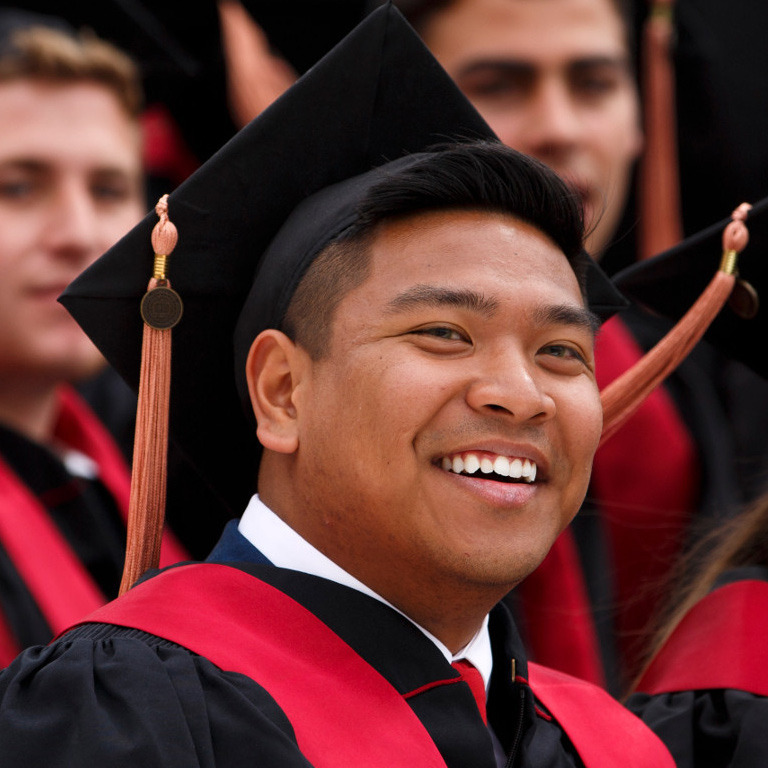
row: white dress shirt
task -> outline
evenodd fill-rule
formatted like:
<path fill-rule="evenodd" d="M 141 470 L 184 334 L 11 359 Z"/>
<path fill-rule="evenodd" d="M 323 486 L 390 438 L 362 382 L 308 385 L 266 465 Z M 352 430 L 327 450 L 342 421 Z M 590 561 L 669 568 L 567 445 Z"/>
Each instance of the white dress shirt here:
<path fill-rule="evenodd" d="M 401 613 L 432 641 L 449 662 L 465 659 L 473 664 L 481 674 L 487 690 L 493 665 L 487 615 L 475 637 L 455 656 L 441 641 L 389 603 L 363 583 L 347 572 L 323 554 L 291 528 L 254 495 L 239 522 L 238 531 L 271 562 L 277 566 L 321 577 L 349 587 L 376 599 Z"/>

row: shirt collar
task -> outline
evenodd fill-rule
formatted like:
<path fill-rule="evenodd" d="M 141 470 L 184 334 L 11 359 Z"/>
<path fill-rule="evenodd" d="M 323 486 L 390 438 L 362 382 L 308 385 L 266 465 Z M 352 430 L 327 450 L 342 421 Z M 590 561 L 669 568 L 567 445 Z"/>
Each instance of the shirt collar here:
<path fill-rule="evenodd" d="M 271 562 L 276 566 L 318 576 L 354 589 L 380 601 L 407 618 L 412 620 L 363 583 L 336 564 L 303 538 L 265 505 L 255 494 L 251 499 L 238 525 L 239 532 Z M 487 615 L 478 633 L 463 650 L 454 656 L 443 643 L 416 622 L 411 622 L 432 641 L 449 662 L 465 659 L 473 664 L 483 677 L 487 691 L 492 669 L 492 655 Z"/>

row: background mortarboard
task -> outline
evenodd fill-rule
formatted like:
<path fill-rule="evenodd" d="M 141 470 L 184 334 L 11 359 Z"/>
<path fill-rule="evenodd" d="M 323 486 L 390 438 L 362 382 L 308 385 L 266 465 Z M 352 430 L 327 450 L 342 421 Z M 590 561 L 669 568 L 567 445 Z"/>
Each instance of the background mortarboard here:
<path fill-rule="evenodd" d="M 731 219 L 725 219 L 684 240 L 677 246 L 651 259 L 631 265 L 613 276 L 614 285 L 628 298 L 674 321 L 678 320 L 690 307 L 710 281 L 721 260 L 722 252 L 722 232 Z M 768 380 L 768 360 L 763 351 L 762 342 L 765 337 L 767 313 L 764 307 L 753 319 L 741 319 L 730 306 L 726 305 L 703 337 L 728 358 L 742 362 Z M 755 204 L 747 217 L 746 222 L 750 235 L 749 243 L 740 256 L 738 262 L 738 275 L 752 285 L 764 301 L 768 295 L 768 198 Z"/>

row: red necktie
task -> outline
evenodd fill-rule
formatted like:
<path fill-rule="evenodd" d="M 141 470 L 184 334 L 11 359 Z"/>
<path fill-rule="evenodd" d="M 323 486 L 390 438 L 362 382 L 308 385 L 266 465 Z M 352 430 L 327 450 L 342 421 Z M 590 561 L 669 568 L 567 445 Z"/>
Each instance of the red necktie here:
<path fill-rule="evenodd" d="M 486 693 L 485 684 L 480 673 L 474 665 L 465 659 L 461 659 L 452 663 L 452 667 L 459 672 L 463 681 L 467 683 L 475 699 L 478 708 L 484 723 L 487 725 L 486 702 Z"/>

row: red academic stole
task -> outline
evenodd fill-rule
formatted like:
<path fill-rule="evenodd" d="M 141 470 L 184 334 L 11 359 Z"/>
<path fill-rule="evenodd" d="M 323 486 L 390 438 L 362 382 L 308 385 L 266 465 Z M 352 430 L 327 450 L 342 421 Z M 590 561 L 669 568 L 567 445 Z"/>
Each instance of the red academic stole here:
<path fill-rule="evenodd" d="M 540 566 L 516 588 L 526 626 L 528 646 L 541 663 L 596 685 L 605 686 L 605 678 L 591 606 L 573 532 L 569 526 L 561 534 Z"/>
<path fill-rule="evenodd" d="M 627 670 L 633 671 L 643 647 L 640 643 L 667 585 L 672 565 L 680 553 L 698 489 L 698 469 L 696 453 L 692 439 L 670 396 L 662 387 L 658 387 L 619 431 L 597 450 L 593 465 L 592 486 L 600 505 L 600 512 L 608 538 L 615 577 L 615 595 L 619 608 L 616 618 L 616 629 Z M 600 390 L 642 357 L 642 351 L 619 318 L 613 318 L 601 328 L 596 349 L 597 379 Z"/>
<path fill-rule="evenodd" d="M 224 670 L 238 672 L 253 679 L 270 693 L 292 723 L 300 750 L 316 768 L 341 766 L 446 768 L 431 737 L 406 702 L 405 697 L 316 616 L 279 590 L 240 570 L 226 565 L 205 564 L 174 567 L 133 589 L 87 618 L 83 623 L 98 622 L 133 627 L 171 641 L 205 657 Z M 531 669 L 533 690 L 570 737 L 588 768 L 673 768 L 674 764 L 660 741 L 645 725 L 600 689 L 549 669 Z"/>
<path fill-rule="evenodd" d="M 102 605 L 106 599 L 39 501 L 20 480 L 6 463 L 0 459 L 0 542 L 27 586 L 54 634 L 58 633 Z M 130 486 L 129 472 L 121 453 L 111 437 L 85 404 L 70 388 L 62 387 L 60 394 L 60 410 L 55 432 L 57 439 L 67 446 L 79 451 L 97 463 L 101 480 L 115 500 L 125 520 L 127 515 Z M 6 665 L 21 651 L 0 614 L 0 666 Z M 168 565 L 189 558 L 182 547 L 169 534 L 163 540 L 162 561 Z"/>
<path fill-rule="evenodd" d="M 737 689 L 768 697 L 768 583 L 760 580 L 744 580 L 720 587 L 705 597 L 688 612 L 646 670 L 637 688 L 639 692 L 651 694 L 712 689 Z"/>

